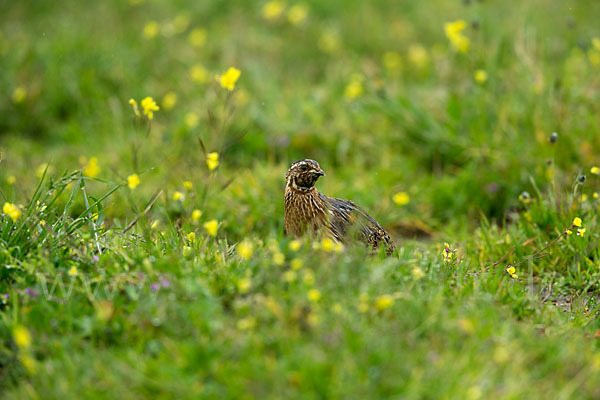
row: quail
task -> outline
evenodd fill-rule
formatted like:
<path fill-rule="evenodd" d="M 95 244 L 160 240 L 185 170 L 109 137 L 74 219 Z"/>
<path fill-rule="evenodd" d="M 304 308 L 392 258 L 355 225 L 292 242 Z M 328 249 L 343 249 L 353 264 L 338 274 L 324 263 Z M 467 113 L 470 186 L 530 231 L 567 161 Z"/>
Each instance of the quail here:
<path fill-rule="evenodd" d="M 394 251 L 394 245 L 388 233 L 370 216 L 361 208 L 351 201 L 326 196 L 316 189 L 315 184 L 320 177 L 326 175 L 315 160 L 305 159 L 293 163 L 286 174 L 286 183 L 284 199 L 284 235 L 294 237 L 299 237 L 306 234 L 319 235 L 331 238 L 335 241 L 347 244 L 355 238 L 363 242 L 371 248 L 376 249 L 382 245 L 386 247 L 388 256 Z"/>

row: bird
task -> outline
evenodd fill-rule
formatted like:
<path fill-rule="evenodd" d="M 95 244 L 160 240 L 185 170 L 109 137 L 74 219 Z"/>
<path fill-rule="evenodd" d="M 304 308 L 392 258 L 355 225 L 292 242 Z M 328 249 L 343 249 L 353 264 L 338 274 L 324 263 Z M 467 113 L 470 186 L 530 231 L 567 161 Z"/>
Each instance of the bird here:
<path fill-rule="evenodd" d="M 284 197 L 284 235 L 297 238 L 307 235 L 328 237 L 338 243 L 347 244 L 357 239 L 373 249 L 377 249 L 383 244 L 386 248 L 386 254 L 391 255 L 395 248 L 394 244 L 389 235 L 379 224 L 360 207 L 351 201 L 327 196 L 319 192 L 315 186 L 317 180 L 325 175 L 318 162 L 310 159 L 304 159 L 292 163 L 286 174 L 286 183 Z"/>

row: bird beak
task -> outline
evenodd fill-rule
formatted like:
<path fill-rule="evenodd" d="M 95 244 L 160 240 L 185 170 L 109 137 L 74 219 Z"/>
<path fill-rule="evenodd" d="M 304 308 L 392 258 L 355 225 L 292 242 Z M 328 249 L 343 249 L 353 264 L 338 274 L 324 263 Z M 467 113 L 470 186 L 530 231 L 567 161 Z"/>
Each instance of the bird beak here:
<path fill-rule="evenodd" d="M 319 171 L 313 171 L 314 174 L 318 176 L 325 176 L 325 174 L 323 170 L 321 169 L 317 170 Z"/>

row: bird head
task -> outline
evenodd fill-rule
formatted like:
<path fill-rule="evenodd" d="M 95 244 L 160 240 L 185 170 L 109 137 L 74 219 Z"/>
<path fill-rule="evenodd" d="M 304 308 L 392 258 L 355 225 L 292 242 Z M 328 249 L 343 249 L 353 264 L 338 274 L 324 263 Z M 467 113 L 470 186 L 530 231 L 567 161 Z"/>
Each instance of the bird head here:
<path fill-rule="evenodd" d="M 313 188 L 319 177 L 326 176 L 324 172 L 316 161 L 308 159 L 293 162 L 286 174 L 287 183 L 292 185 L 296 190 L 307 191 Z"/>

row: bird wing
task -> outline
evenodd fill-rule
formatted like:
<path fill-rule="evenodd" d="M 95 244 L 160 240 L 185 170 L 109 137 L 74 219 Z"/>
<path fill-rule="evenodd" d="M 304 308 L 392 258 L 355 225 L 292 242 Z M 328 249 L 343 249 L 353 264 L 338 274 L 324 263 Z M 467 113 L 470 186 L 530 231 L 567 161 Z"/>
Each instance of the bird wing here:
<path fill-rule="evenodd" d="M 333 236 L 341 242 L 345 242 L 347 237 L 357 234 L 365 242 L 374 247 L 378 247 L 383 241 L 389 247 L 393 249 L 393 244 L 388 234 L 376 221 L 361 208 L 353 202 L 347 200 L 321 195 L 326 198 L 330 206 L 330 226 Z"/>

